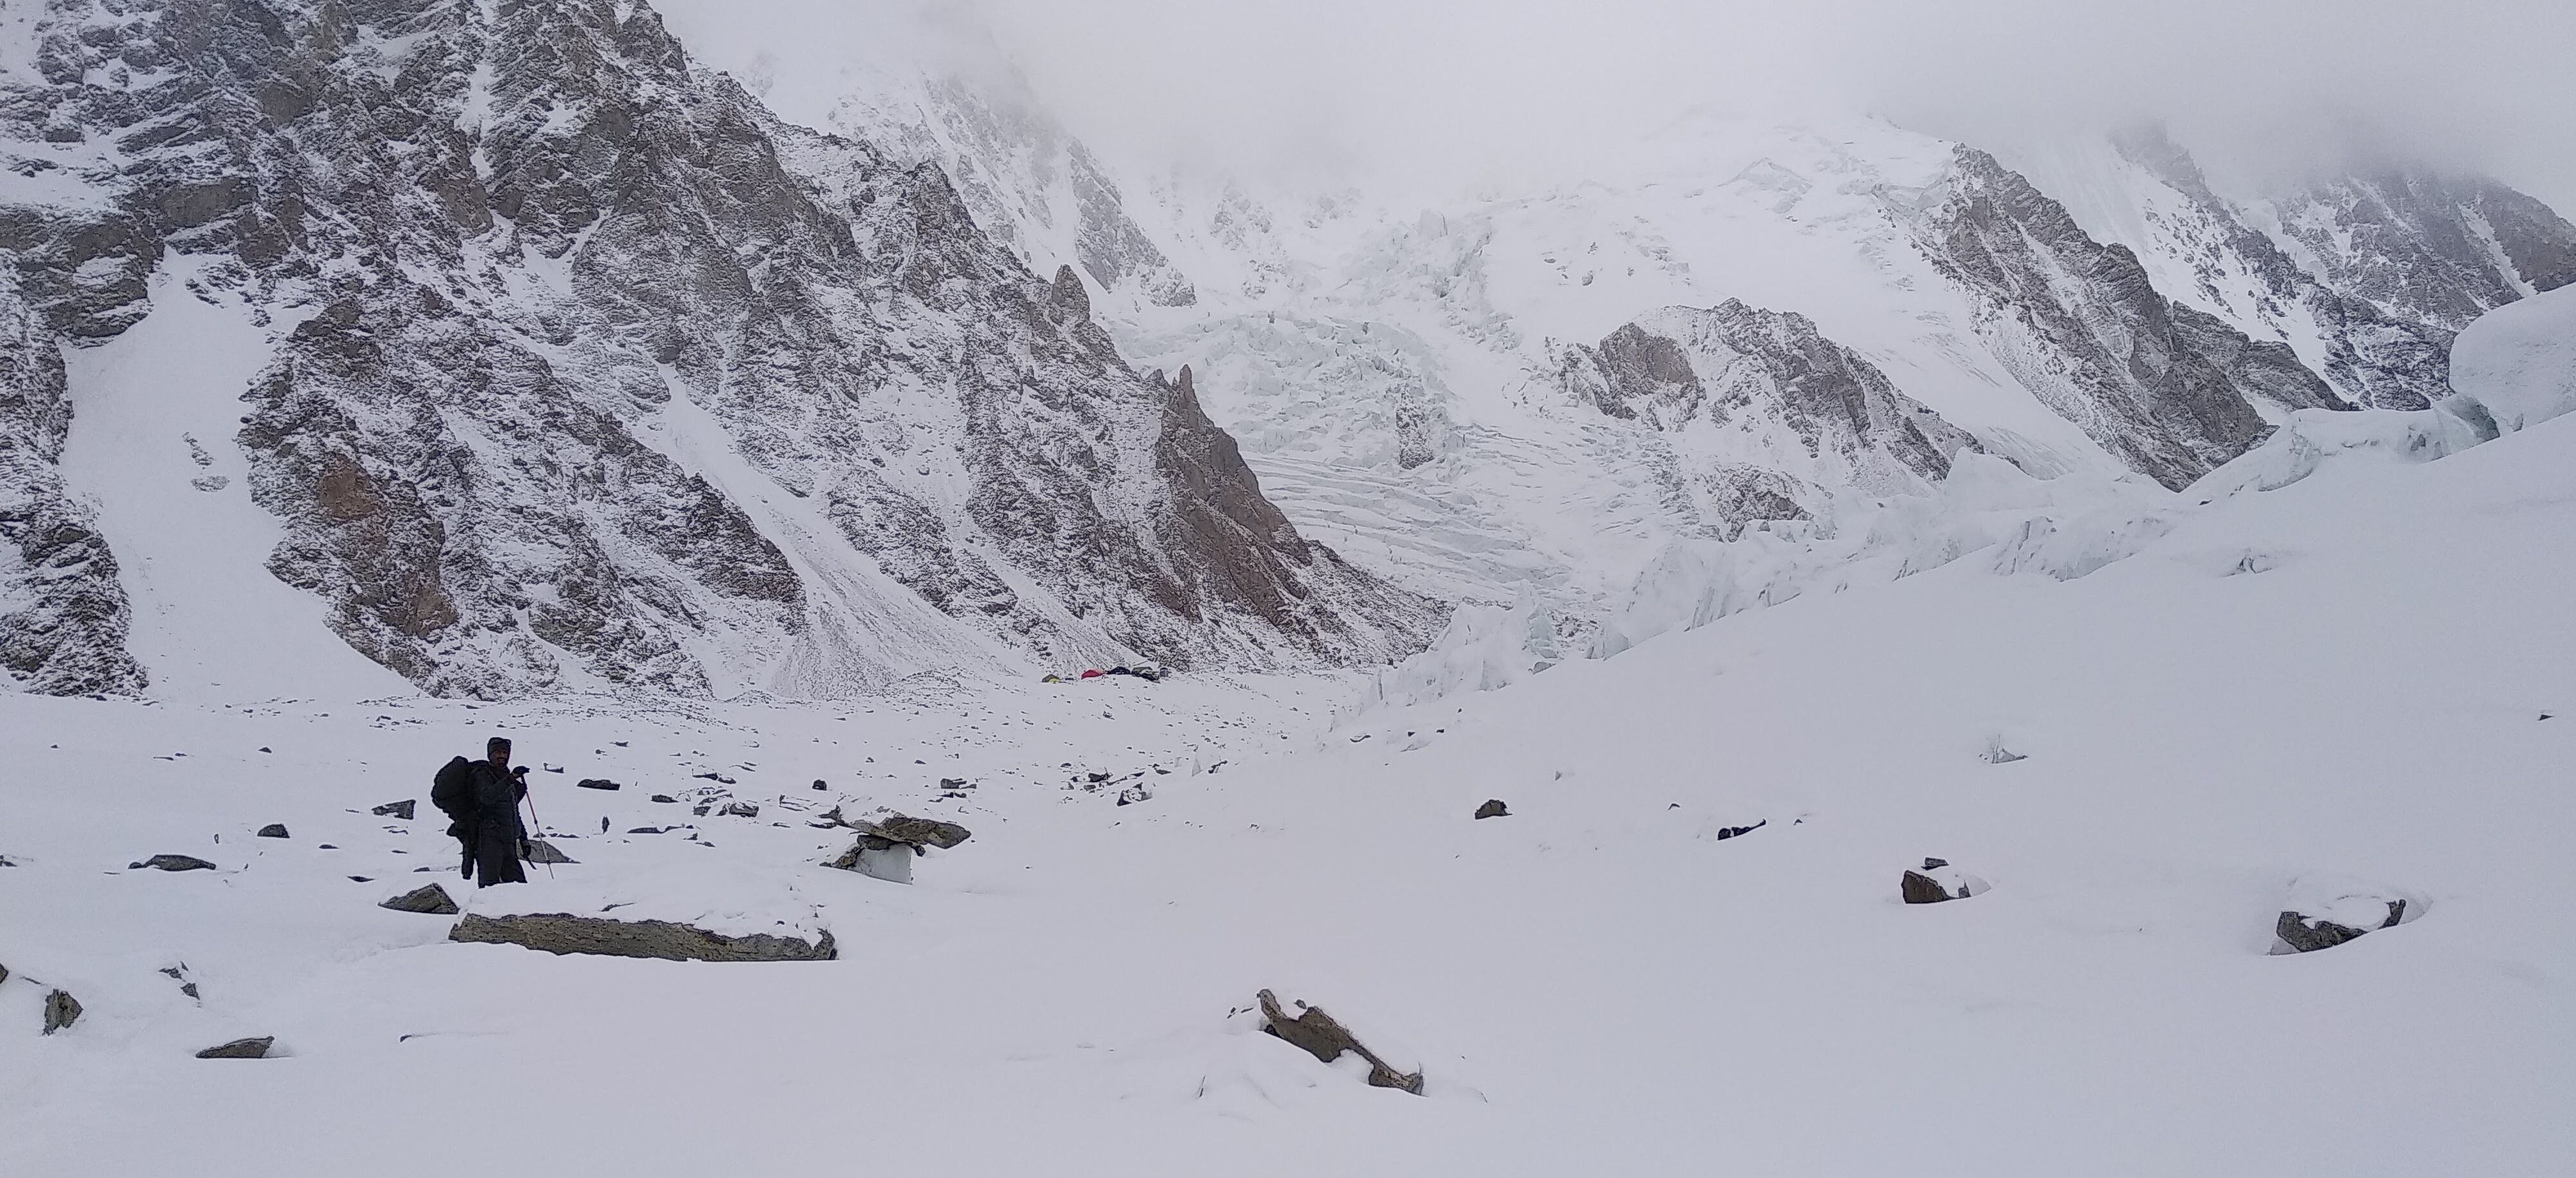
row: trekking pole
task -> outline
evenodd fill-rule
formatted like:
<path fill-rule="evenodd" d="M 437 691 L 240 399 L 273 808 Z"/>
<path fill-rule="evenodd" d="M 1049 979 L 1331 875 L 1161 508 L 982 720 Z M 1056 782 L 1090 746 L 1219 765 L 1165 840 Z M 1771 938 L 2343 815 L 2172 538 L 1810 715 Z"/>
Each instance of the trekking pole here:
<path fill-rule="evenodd" d="M 522 799 L 528 811 L 530 821 L 539 837 L 543 831 L 542 822 L 535 810 L 532 791 L 522 794 Z M 549 880 L 553 879 L 555 875 L 552 870 L 552 863 L 550 859 L 544 863 L 548 870 Z M 520 783 L 524 787 L 525 769 L 519 773 Z M 530 842 L 537 841 L 533 835 Z"/>

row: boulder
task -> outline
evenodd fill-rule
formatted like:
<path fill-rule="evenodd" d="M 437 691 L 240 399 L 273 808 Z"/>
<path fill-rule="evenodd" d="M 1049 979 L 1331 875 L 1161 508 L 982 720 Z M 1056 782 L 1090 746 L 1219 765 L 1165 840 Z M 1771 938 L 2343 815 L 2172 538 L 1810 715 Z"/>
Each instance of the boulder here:
<path fill-rule="evenodd" d="M 1373 1086 L 1398 1089 L 1419 1096 L 1425 1080 L 1422 1071 L 1401 1072 L 1361 1043 L 1339 1022 L 1319 1008 L 1296 1002 L 1302 1013 L 1293 1018 L 1287 1016 L 1272 990 L 1262 989 L 1255 998 L 1263 1018 L 1265 1032 L 1282 1039 L 1329 1065 L 1346 1053 L 1356 1054 L 1369 1065 L 1368 1083 Z"/>
<path fill-rule="evenodd" d="M 416 799 L 406 799 L 401 801 L 377 806 L 370 811 L 373 815 L 381 817 L 393 817 L 406 821 L 414 820 Z"/>
<path fill-rule="evenodd" d="M 66 991 L 56 989 L 49 992 L 44 1000 L 43 1015 L 43 1034 L 49 1035 L 72 1026 L 82 1015 L 83 1009 L 80 1003 Z"/>
<path fill-rule="evenodd" d="M 148 868 L 172 872 L 214 869 L 216 865 L 204 860 L 184 855 L 160 854 L 147 859 L 129 864 L 129 871 Z"/>
<path fill-rule="evenodd" d="M 812 782 L 812 789 L 816 791 L 823 791 L 828 788 L 827 783 L 824 779 L 817 779 Z"/>
<path fill-rule="evenodd" d="M 959 824 L 929 819 L 908 817 L 898 814 L 880 821 L 854 823 L 854 827 L 894 842 L 945 849 L 950 849 L 971 838 L 971 831 Z"/>
<path fill-rule="evenodd" d="M 527 862 L 540 865 L 553 864 L 574 864 L 578 862 L 544 840 L 531 838 L 528 842 Z"/>
<path fill-rule="evenodd" d="M 455 915 L 461 910 L 440 884 L 432 883 L 380 902 L 380 907 L 403 912 L 437 915 Z"/>
<path fill-rule="evenodd" d="M 833 960 L 838 954 L 830 933 L 824 929 L 814 940 L 764 933 L 728 935 L 677 922 L 658 920 L 625 920 L 557 913 L 495 915 L 467 914 L 450 933 L 452 942 L 514 944 L 554 954 L 587 954 L 656 959 L 728 962 Z"/>
<path fill-rule="evenodd" d="M 579 788 L 608 791 L 616 791 L 622 788 L 621 784 L 612 780 L 604 779 L 581 779 L 574 784 Z"/>
<path fill-rule="evenodd" d="M 732 801 L 723 805 L 719 813 L 725 816 L 732 816 L 748 818 L 756 818 L 761 810 L 757 804 L 745 801 Z"/>
<path fill-rule="evenodd" d="M 264 1059 L 274 1042 L 274 1036 L 261 1036 L 234 1040 L 196 1052 L 195 1057 L 201 1059 Z"/>
<path fill-rule="evenodd" d="M 2274 955 L 2301 953 L 2334 947 L 2373 931 L 2392 928 L 2423 911 L 2421 901 L 2392 888 L 2342 876 L 2306 876 L 2294 881 L 2287 902 L 2276 918 Z"/>
<path fill-rule="evenodd" d="M 256 837 L 285 839 L 291 837 L 286 826 L 278 823 L 273 823 L 262 827 L 256 833 Z"/>
<path fill-rule="evenodd" d="M 1926 858 L 1922 870 L 1908 870 L 1901 876 L 1900 893 L 1906 904 L 1928 904 L 1970 897 L 1989 890 L 1990 885 L 1980 877 L 1965 874 L 1950 867 L 1946 860 Z"/>
<path fill-rule="evenodd" d="M 672 796 L 664 794 L 655 794 L 650 797 L 651 802 L 665 804 L 674 804 L 679 800 Z"/>
<path fill-rule="evenodd" d="M 1496 817 L 1509 816 L 1509 812 L 1505 803 L 1498 799 L 1489 799 L 1479 806 L 1473 814 L 1473 818 L 1478 820 Z"/>

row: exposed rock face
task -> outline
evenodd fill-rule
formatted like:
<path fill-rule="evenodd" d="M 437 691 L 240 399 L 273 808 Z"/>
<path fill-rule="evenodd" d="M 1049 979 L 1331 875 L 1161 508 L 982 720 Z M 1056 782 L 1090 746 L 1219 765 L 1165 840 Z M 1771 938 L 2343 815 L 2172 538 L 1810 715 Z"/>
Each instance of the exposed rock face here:
<path fill-rule="evenodd" d="M 1984 152 L 1960 146 L 1947 179 L 1924 195 L 1921 205 L 1896 209 L 1935 268 L 1969 295 L 1979 314 L 1974 328 L 2020 383 L 2132 468 L 2176 489 L 2245 450 L 2270 432 L 2251 402 L 2257 398 L 2287 407 L 2333 407 L 2342 400 L 2283 343 L 2254 340 L 2206 312 L 2171 302 L 2154 289 L 2136 255 L 2125 245 L 2104 245 L 2085 234 L 2063 207 Z"/>
<path fill-rule="evenodd" d="M 662 959 L 724 962 L 833 960 L 837 949 L 828 930 L 814 940 L 769 934 L 730 936 L 675 922 L 655 920 L 629 921 L 561 914 L 489 915 L 467 914 L 449 934 L 452 941 L 514 944 L 556 954 L 589 954 Z"/>
<path fill-rule="evenodd" d="M 1759 310 L 1732 299 L 1713 308 L 1665 308 L 1620 327 L 1594 347 L 1568 347 L 1561 353 L 1558 380 L 1565 391 L 1608 415 L 1681 435 L 1690 449 L 1680 490 L 1698 516 L 1734 526 L 1755 519 L 1802 519 L 1827 486 L 1885 493 L 1945 478 L 1955 453 L 1980 448 L 1974 439 L 1900 391 L 1867 359 L 1825 337 L 1805 315 Z"/>
<path fill-rule="evenodd" d="M 1371 1086 L 1390 1088 L 1420 1095 L 1425 1077 L 1420 1070 L 1402 1072 L 1355 1039 L 1347 1029 L 1320 1008 L 1297 1003 L 1302 1013 L 1292 1018 L 1287 1015 L 1273 992 L 1264 988 L 1256 997 L 1267 1031 L 1329 1064 L 1346 1053 L 1356 1053 L 1370 1065 L 1367 1081 Z"/>
<path fill-rule="evenodd" d="M 2490 180 L 2394 170 L 2339 180 L 2275 204 L 2280 230 L 2295 257 L 2324 283 L 2394 316 L 2457 331 L 2481 314 L 2524 295 L 2576 281 L 2576 229 L 2539 201 Z"/>
<path fill-rule="evenodd" d="M 195 1053 L 195 1059 L 260 1059 L 266 1057 L 275 1040 L 273 1036 L 261 1036 L 233 1040 Z"/>
<path fill-rule="evenodd" d="M 442 886 L 433 883 L 381 902 L 380 907 L 403 912 L 438 915 L 453 915 L 461 911 Z"/>
<path fill-rule="evenodd" d="M 143 314 L 142 279 L 167 249 L 214 256 L 218 292 L 294 326 L 245 399 L 251 495 L 287 525 L 270 570 L 329 603 L 331 628 L 356 649 L 437 694 L 493 697 L 595 681 L 695 693 L 750 686 L 814 695 L 882 685 L 918 669 L 988 659 L 995 643 L 1063 661 L 1316 663 L 1379 658 L 1417 643 L 1431 609 L 1358 573 L 1291 531 L 1196 526 L 1244 514 L 1174 478 L 1173 452 L 1232 457 L 1215 428 L 1126 365 L 1096 326 L 979 230 L 936 168 L 899 165 L 870 145 L 785 127 L 728 79 L 695 71 L 649 7 L 610 0 L 366 0 L 279 11 L 248 5 L 65 0 L 42 18 L 42 81 L 0 95 L 0 146 L 35 157 L 85 155 L 77 184 L 92 211 L 0 209 L 25 290 L 0 289 L 0 328 L 30 340 L 37 360 L 0 372 L 0 470 L 0 525 L 20 553 L 0 576 L 45 582 L 42 595 L 0 594 L 0 660 L 44 691 L 134 687 L 111 561 L 48 475 L 64 416 L 51 341 L 110 337 Z M 1147 263 L 1110 231 L 1085 263 Z M 1204 485 L 1259 496 L 1238 458 Z"/>
<path fill-rule="evenodd" d="M 47 268 L 68 266 L 103 283 L 90 297 L 105 297 L 110 287 L 81 254 L 106 247 L 76 226 L 44 225 L 21 211 L 0 206 L 0 248 L 17 266 L 0 265 L 0 672 L 24 690 L 53 694 L 137 691 L 146 684 L 142 668 L 125 650 L 130 619 L 114 556 L 96 530 L 94 512 L 67 496 L 58 467 L 70 420 L 63 359 L 55 341 L 86 322 L 63 274 L 47 274 Z M 23 283 L 22 274 L 56 286 L 49 303 L 34 303 Z M 32 112 L 0 107 L 0 117 L 19 117 Z"/>

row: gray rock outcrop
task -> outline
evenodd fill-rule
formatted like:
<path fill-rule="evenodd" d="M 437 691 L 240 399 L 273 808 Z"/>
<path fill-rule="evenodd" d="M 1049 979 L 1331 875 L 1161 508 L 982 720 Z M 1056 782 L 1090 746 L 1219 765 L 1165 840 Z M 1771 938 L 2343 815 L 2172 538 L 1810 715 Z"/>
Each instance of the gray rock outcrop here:
<path fill-rule="evenodd" d="M 658 959 L 721 962 L 799 961 L 833 960 L 838 952 L 828 929 L 814 939 L 770 934 L 724 935 L 681 923 L 657 920 L 628 921 L 558 913 L 491 916 L 468 914 L 451 930 L 450 939 L 457 942 L 514 944 L 554 954 L 587 954 Z"/>
<path fill-rule="evenodd" d="M 2292 408 L 2344 406 L 2343 401 L 2282 342 L 2255 340 L 2207 312 L 2172 302 L 2157 292 L 2129 246 L 2097 242 L 2055 201 L 1984 152 L 1959 146 L 1946 179 L 1912 202 L 1891 195 L 1891 209 L 1935 268 L 1966 294 L 1978 311 L 1973 327 L 2016 380 L 2124 463 L 2174 489 L 2244 452 L 2271 432 L 2253 405 L 2254 400 Z"/>

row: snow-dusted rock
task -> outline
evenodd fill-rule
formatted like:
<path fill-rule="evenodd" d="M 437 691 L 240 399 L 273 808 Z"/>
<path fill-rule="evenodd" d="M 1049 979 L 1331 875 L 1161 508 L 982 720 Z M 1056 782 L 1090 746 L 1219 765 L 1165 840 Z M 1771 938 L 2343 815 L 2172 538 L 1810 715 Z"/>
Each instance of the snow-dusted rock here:
<path fill-rule="evenodd" d="M 1926 904 L 1971 897 L 1991 889 L 1984 878 L 1962 872 L 1942 860 L 1927 858 L 1920 870 L 1908 869 L 1900 878 L 1900 893 L 1906 904 Z"/>
<path fill-rule="evenodd" d="M 547 865 L 573 864 L 578 862 L 544 839 L 529 839 L 526 860 L 530 864 Z"/>
<path fill-rule="evenodd" d="M 256 833 L 256 837 L 285 839 L 291 837 L 287 827 L 283 824 L 273 823 L 261 827 Z"/>
<path fill-rule="evenodd" d="M 2287 902 L 2275 922 L 2274 955 L 2303 952 L 2333 947 L 2372 931 L 2394 927 L 2423 913 L 2422 899 L 2393 888 L 2346 876 L 2310 875 L 2293 882 Z"/>
<path fill-rule="evenodd" d="M 372 808 L 370 813 L 379 817 L 392 817 L 405 821 L 414 820 L 417 799 L 406 799 L 401 801 L 384 804 Z"/>
<path fill-rule="evenodd" d="M 170 872 L 178 872 L 200 870 L 211 870 L 217 867 L 214 863 L 191 856 L 172 854 L 157 854 L 145 860 L 130 863 L 128 870 L 152 869 Z"/>

